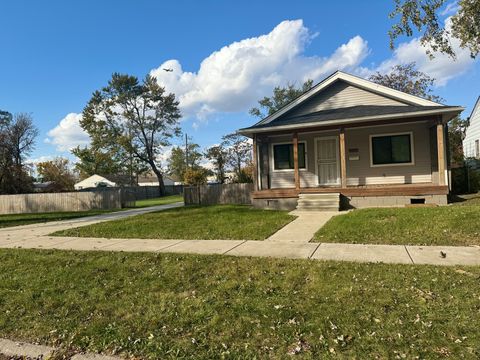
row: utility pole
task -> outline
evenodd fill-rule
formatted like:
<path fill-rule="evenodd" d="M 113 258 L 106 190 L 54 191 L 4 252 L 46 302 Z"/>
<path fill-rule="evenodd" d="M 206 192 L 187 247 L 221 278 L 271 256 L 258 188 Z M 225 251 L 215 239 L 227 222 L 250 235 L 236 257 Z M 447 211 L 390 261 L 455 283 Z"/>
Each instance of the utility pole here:
<path fill-rule="evenodd" d="M 188 165 L 189 167 L 188 162 L 188 136 L 189 135 L 185 134 L 185 154 L 186 170 L 188 170 Z"/>

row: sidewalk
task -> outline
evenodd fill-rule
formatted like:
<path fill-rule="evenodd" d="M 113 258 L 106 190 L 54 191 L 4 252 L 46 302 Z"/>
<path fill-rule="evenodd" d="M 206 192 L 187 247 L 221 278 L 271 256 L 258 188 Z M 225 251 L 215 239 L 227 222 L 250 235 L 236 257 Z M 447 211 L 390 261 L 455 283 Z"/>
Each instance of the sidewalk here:
<path fill-rule="evenodd" d="M 52 249 L 94 251 L 158 252 L 164 253 L 219 254 L 224 255 L 323 260 L 412 264 L 455 265 L 480 265 L 480 247 L 426 246 L 340 244 L 330 243 L 309 243 L 311 228 L 304 229 L 305 239 L 286 229 L 277 237 L 273 236 L 265 241 L 225 240 L 185 240 L 123 239 L 56 237 L 47 235 L 56 231 L 140 214 L 155 211 L 176 207 L 184 205 L 178 203 L 141 209 L 137 209 L 72 220 L 0 229 L 0 248 Z M 326 216 L 318 221 L 326 221 L 330 217 Z M 296 223 L 295 228 L 302 224 Z"/>

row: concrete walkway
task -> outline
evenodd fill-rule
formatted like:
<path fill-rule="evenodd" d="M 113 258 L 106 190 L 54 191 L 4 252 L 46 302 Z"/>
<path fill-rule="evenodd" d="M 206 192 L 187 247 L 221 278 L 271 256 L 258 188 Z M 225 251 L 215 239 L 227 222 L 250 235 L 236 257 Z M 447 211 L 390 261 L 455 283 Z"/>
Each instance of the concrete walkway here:
<path fill-rule="evenodd" d="M 112 251 L 205 254 L 217 254 L 241 256 L 326 260 L 365 262 L 376 262 L 406 264 L 463 265 L 480 265 L 480 247 L 420 246 L 344 244 L 324 243 L 310 243 L 305 240 L 309 235 L 305 235 L 300 242 L 300 236 L 291 233 L 291 241 L 285 233 L 277 237 L 277 241 L 271 238 L 265 241 L 225 240 L 178 240 L 132 239 L 55 237 L 47 235 L 56 231 L 140 214 L 155 211 L 181 206 L 181 203 L 141 209 L 137 209 L 85 218 L 56 222 L 0 229 L 0 248 L 61 249 L 61 250 Z M 315 230 L 309 229 L 310 233 L 317 230 L 321 221 L 319 219 Z M 326 215 L 323 221 L 328 220 Z"/>
<path fill-rule="evenodd" d="M 267 239 L 267 241 L 284 242 L 284 241 L 291 242 L 308 243 L 313 237 L 316 231 L 317 231 L 329 220 L 334 216 L 341 214 L 340 212 L 326 211 L 319 212 L 307 211 L 292 211 L 290 214 L 297 216 L 297 219 L 291 222 Z"/>

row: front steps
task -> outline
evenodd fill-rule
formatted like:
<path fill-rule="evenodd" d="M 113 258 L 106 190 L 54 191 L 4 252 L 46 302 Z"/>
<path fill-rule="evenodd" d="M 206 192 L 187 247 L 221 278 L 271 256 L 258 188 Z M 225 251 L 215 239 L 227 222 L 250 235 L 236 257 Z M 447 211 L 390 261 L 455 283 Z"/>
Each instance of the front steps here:
<path fill-rule="evenodd" d="M 328 193 L 310 194 L 300 193 L 296 209 L 299 211 L 339 211 L 340 205 L 340 193 Z"/>

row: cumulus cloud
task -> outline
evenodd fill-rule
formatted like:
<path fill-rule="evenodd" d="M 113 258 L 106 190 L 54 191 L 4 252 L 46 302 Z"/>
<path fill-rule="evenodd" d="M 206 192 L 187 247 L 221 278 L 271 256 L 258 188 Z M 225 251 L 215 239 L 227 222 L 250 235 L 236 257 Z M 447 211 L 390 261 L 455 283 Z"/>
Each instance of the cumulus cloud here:
<path fill-rule="evenodd" d="M 67 151 L 77 146 L 88 145 L 89 143 L 89 135 L 80 127 L 80 121 L 83 115 L 76 113 L 70 113 L 62 119 L 57 126 L 49 131 L 45 140 L 45 142 L 54 145 L 58 151 Z"/>
<path fill-rule="evenodd" d="M 165 62 L 150 72 L 167 91 L 175 93 L 179 99 L 181 108 L 185 116 L 192 116 L 203 119 L 215 112 L 229 112 L 244 111 L 255 104 L 257 100 L 270 92 L 273 87 L 295 81 L 301 82 L 307 79 L 318 80 L 322 77 L 338 69 L 355 70 L 369 53 L 367 42 L 358 35 L 336 49 L 334 53 L 327 57 L 305 56 L 304 52 L 306 47 L 316 36 L 305 27 L 301 19 L 291 21 L 283 21 L 267 34 L 235 42 L 216 51 L 203 60 L 197 72 L 184 71 L 180 62 L 174 59 Z M 164 69 L 173 69 L 169 73 Z"/>
<path fill-rule="evenodd" d="M 395 51 L 391 58 L 381 63 L 376 70 L 380 72 L 387 72 L 394 66 L 398 64 L 406 64 L 412 62 L 416 62 L 418 69 L 423 72 L 436 79 L 435 86 L 442 86 L 447 85 L 448 81 L 467 72 L 473 66 L 475 59 L 470 58 L 470 53 L 468 49 L 461 49 L 459 40 L 455 38 L 450 38 L 452 47 L 456 54 L 456 60 L 445 54 L 435 53 L 432 59 L 426 54 L 426 49 L 420 42 L 420 38 L 415 38 L 408 42 L 401 43 Z M 448 17 L 445 22 L 445 27 L 448 31 L 451 27 L 451 21 Z"/>

